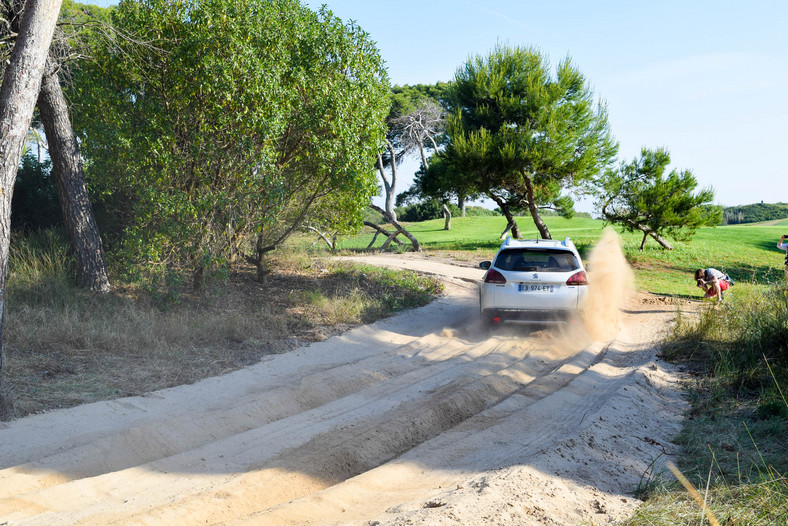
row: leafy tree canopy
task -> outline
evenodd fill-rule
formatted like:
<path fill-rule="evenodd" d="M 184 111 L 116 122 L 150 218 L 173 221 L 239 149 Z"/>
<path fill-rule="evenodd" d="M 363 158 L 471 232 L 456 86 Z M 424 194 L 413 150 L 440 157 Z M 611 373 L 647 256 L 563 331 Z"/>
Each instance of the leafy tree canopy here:
<path fill-rule="evenodd" d="M 582 190 L 582 184 L 595 176 L 609 164 L 617 152 L 617 146 L 610 133 L 605 106 L 594 103 L 593 94 L 584 76 L 565 58 L 552 74 L 549 61 L 534 49 L 498 45 L 486 56 L 476 56 L 459 68 L 447 94 L 450 113 L 447 132 L 449 139 L 446 149 L 441 154 L 454 169 L 450 171 L 471 183 L 467 185 L 495 201 L 507 217 L 517 238 L 519 233 L 511 213 L 511 209 L 528 208 L 543 238 L 551 235 L 539 216 L 539 207 L 559 208 L 571 215 L 572 201 L 564 192 Z"/>
<path fill-rule="evenodd" d="M 381 153 L 384 166 L 388 166 L 391 162 L 393 149 L 397 164 L 416 149 L 435 149 L 443 142 L 444 122 L 444 100 L 449 84 L 442 82 L 429 85 L 425 84 L 393 86 L 390 92 L 390 108 L 386 118 L 387 128 L 386 138 L 392 146 Z"/>
<path fill-rule="evenodd" d="M 28 152 L 23 155 L 14 186 L 11 210 L 11 222 L 12 230 L 39 229 L 44 229 L 62 226 L 63 222 L 61 211 L 59 206 L 56 186 L 51 179 L 51 163 L 48 159 L 40 161 L 32 152 Z"/>
<path fill-rule="evenodd" d="M 721 221 L 722 207 L 711 205 L 715 192 L 710 188 L 704 188 L 693 194 L 698 182 L 689 170 L 666 172 L 671 159 L 666 149 L 651 150 L 643 148 L 639 159 L 635 159 L 629 163 L 622 163 L 618 169 L 607 171 L 599 181 L 598 204 L 605 221 L 619 225 L 629 232 L 639 231 L 643 233 L 642 250 L 648 237 L 652 237 L 666 249 L 673 248 L 662 236 L 668 236 L 678 240 L 689 240 L 700 226 L 717 226 Z"/>
<path fill-rule="evenodd" d="M 391 107 L 389 115 L 390 119 L 400 116 L 416 109 L 420 103 L 427 101 L 435 102 L 441 105 L 445 105 L 445 96 L 450 84 L 443 82 L 432 84 L 399 85 L 391 87 Z"/>
<path fill-rule="evenodd" d="M 199 1 L 140 0 L 122 2 L 111 13 L 116 32 L 94 50 L 95 60 L 81 69 L 71 96 L 79 107 L 74 120 L 83 140 L 93 184 L 113 199 L 118 216 L 127 218 L 124 241 L 128 256 L 151 265 L 189 268 L 199 273 L 239 254 L 255 262 L 262 276 L 264 255 L 306 222 L 346 232 L 360 227 L 364 208 L 375 191 L 374 159 L 385 134 L 384 119 L 388 109 L 388 82 L 379 53 L 366 33 L 353 24 L 346 25 L 326 10 L 314 13 L 295 0 L 203 0 Z"/>

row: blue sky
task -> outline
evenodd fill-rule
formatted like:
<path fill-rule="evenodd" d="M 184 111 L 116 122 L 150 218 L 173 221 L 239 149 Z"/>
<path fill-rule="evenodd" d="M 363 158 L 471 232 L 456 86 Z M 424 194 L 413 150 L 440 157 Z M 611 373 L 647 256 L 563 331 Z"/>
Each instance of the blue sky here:
<path fill-rule="evenodd" d="M 311 0 L 303 3 L 316 10 L 324 3 L 343 21 L 355 20 L 377 43 L 393 84 L 431 83 L 451 80 L 457 68 L 472 55 L 487 53 L 497 42 L 536 47 L 556 64 L 568 55 L 593 86 L 596 95 L 607 102 L 612 130 L 620 144 L 620 158 L 629 161 L 639 154 L 641 147 L 665 147 L 671 152 L 671 167 L 692 170 L 701 186 L 714 186 L 717 203 L 728 206 L 758 202 L 788 202 L 788 131 L 788 37 L 788 3 L 781 0 L 727 1 L 717 0 L 641 2 L 625 1 L 474 1 L 454 0 L 381 2 L 377 0 Z M 410 181 L 403 173 L 397 191 L 406 191 Z M 589 212 L 592 206 L 588 201 L 577 208 Z M 105 6 L 115 1 L 97 0 L 89 2 Z"/>

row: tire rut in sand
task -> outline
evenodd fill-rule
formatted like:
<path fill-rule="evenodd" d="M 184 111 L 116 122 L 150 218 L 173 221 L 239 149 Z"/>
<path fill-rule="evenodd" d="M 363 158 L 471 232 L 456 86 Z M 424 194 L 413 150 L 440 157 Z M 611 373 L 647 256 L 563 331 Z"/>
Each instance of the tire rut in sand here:
<path fill-rule="evenodd" d="M 99 487 L 103 498 L 71 499 L 65 507 L 52 512 L 72 517 L 74 521 L 99 523 L 119 519 L 112 511 L 122 498 L 126 510 L 135 520 L 157 522 L 194 515 L 223 521 L 240 512 L 250 513 L 248 506 L 268 507 L 315 492 L 382 464 L 504 400 L 541 379 L 586 368 L 593 352 L 582 352 L 574 360 L 557 362 L 546 360 L 537 341 L 494 338 L 474 345 L 451 338 L 442 345 L 411 345 L 401 348 L 394 361 L 407 361 L 419 367 L 403 367 L 406 372 L 314 408 L 136 468 L 60 485 L 49 493 L 46 489 L 19 496 L 32 505 L 59 500 L 52 496 L 66 491 L 93 496 Z M 304 375 L 307 385 L 319 379 L 311 375 Z M 14 504 L 6 500 L 0 508 Z"/>
<path fill-rule="evenodd" d="M 432 346 L 451 347 L 442 340 L 428 337 L 399 347 L 388 352 L 362 357 L 355 361 L 339 364 L 318 372 L 307 372 L 287 377 L 286 384 L 272 382 L 268 390 L 234 398 L 228 403 L 219 403 L 197 412 L 181 412 L 95 438 L 90 435 L 66 448 L 40 456 L 36 460 L 19 464 L 0 470 L 0 495 L 7 497 L 82 478 L 95 476 L 152 462 L 258 427 L 319 406 L 403 374 L 420 366 L 418 360 L 395 360 L 392 356 L 409 358 L 425 352 Z M 33 450 L 30 455 L 40 452 Z"/>
<path fill-rule="evenodd" d="M 393 461 L 317 493 L 227 522 L 231 526 L 250 525 L 284 524 L 287 518 L 299 518 L 294 524 L 449 524 L 469 523 L 470 517 L 453 517 L 450 511 L 426 511 L 431 507 L 457 501 L 455 495 L 464 495 L 468 502 L 478 499 L 474 484 L 478 483 L 481 495 L 485 479 L 497 473 L 510 473 L 506 468 L 529 470 L 528 466 L 562 464 L 550 460 L 562 455 L 562 447 L 568 456 L 575 442 L 588 441 L 589 449 L 598 448 L 593 469 L 603 469 L 610 474 L 610 491 L 622 491 L 615 477 L 622 477 L 627 470 L 620 462 L 621 456 L 610 455 L 607 446 L 618 447 L 623 435 L 656 432 L 622 428 L 612 430 L 614 439 L 595 445 L 593 439 L 608 416 L 633 403 L 649 406 L 631 396 L 649 385 L 641 379 L 653 370 L 648 363 L 622 363 L 619 354 L 622 346 L 615 344 L 591 356 L 581 356 L 562 365 L 555 371 L 534 380 L 529 386 L 544 385 L 543 396 L 529 396 L 527 387 L 491 408 L 407 452 Z M 637 437 L 624 454 L 640 453 L 625 462 L 634 464 L 634 483 L 652 458 L 651 453 L 640 451 Z M 659 388 L 633 397 L 638 398 L 660 397 Z M 538 495 L 540 489 L 523 487 L 519 491 Z M 537 470 L 531 480 L 546 480 Z M 578 373 L 565 376 L 557 373 L 573 369 Z M 582 479 L 590 475 L 581 473 L 575 484 L 583 484 Z M 565 473 L 566 481 L 573 481 L 574 473 Z M 515 520 L 506 524 L 537 524 Z M 572 523 L 579 523 L 588 518 L 577 517 Z M 633 473 L 625 473 L 629 480 Z"/>

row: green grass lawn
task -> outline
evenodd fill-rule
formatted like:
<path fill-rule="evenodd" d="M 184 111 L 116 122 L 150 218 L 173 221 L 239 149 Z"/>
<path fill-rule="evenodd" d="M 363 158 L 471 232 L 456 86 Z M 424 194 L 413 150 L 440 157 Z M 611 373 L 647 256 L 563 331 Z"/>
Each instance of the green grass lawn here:
<path fill-rule="evenodd" d="M 641 236 L 635 233 L 622 233 L 625 255 L 635 271 L 637 287 L 641 290 L 662 294 L 697 298 L 699 292 L 692 279 L 692 272 L 698 268 L 715 267 L 731 275 L 737 281 L 736 290 L 759 286 L 783 280 L 783 263 L 784 253 L 775 246 L 782 234 L 787 232 L 788 219 L 776 225 L 742 225 L 701 228 L 689 242 L 672 242 L 675 248 L 671 251 L 665 250 L 650 238 L 643 252 L 639 251 Z M 478 254 L 479 261 L 490 258 L 500 245 L 499 237 L 506 225 L 504 217 L 468 217 L 453 219 L 451 231 L 443 230 L 444 220 L 440 219 L 405 225 L 417 238 L 425 251 L 461 251 Z M 601 236 L 605 226 L 602 220 L 579 217 L 569 220 L 559 217 L 544 217 L 554 239 L 572 238 L 584 258 Z M 340 240 L 338 247 L 343 250 L 358 251 L 365 250 L 374 235 L 370 228 L 357 236 Z M 517 220 L 524 238 L 537 238 L 538 234 L 530 217 L 521 217 Z M 380 247 L 385 239 L 379 235 L 374 247 Z M 411 249 L 408 243 L 403 246 L 403 250 Z"/>

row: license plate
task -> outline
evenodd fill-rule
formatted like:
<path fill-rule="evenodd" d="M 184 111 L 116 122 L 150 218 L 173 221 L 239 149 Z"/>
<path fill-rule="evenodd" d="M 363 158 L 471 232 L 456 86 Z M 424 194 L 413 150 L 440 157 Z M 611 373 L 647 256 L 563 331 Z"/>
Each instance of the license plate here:
<path fill-rule="evenodd" d="M 528 293 L 554 293 L 556 290 L 556 286 L 548 284 L 521 283 L 520 283 L 518 286 L 518 291 Z"/>

